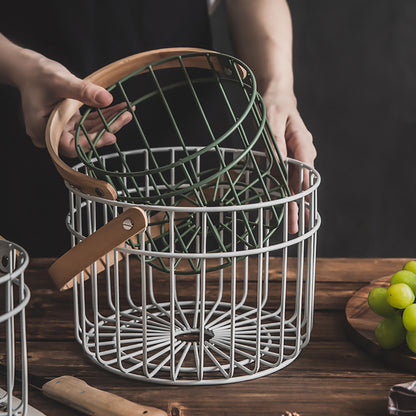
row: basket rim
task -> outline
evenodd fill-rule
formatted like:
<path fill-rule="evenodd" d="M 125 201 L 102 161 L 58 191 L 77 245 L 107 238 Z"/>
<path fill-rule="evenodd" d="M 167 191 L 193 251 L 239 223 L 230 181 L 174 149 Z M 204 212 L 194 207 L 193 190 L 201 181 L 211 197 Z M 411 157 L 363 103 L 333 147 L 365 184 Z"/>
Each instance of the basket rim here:
<path fill-rule="evenodd" d="M 76 187 L 65 181 L 65 185 L 69 191 L 88 200 L 127 209 L 131 207 L 138 207 L 147 211 L 152 210 L 157 211 L 178 212 L 223 212 L 225 208 L 228 211 L 241 211 L 249 209 L 270 208 L 268 207 L 283 205 L 303 198 L 315 192 L 321 183 L 321 176 L 315 168 L 301 161 L 287 157 L 285 164 L 291 164 L 308 170 L 315 178 L 314 183 L 307 189 L 297 193 L 268 201 L 237 205 L 223 206 L 182 207 L 173 205 L 164 205 L 138 204 L 130 202 L 115 200 L 111 200 L 97 196 L 85 193 Z M 159 147 L 158 151 L 165 151 L 180 150 L 183 148 Z M 77 171 L 81 168 L 85 168 L 84 164 L 81 162 L 71 167 Z M 130 150 L 129 153 L 137 153 L 145 149 Z M 106 157 L 117 156 L 117 153 L 107 154 Z M 239 149 L 229 149 L 232 150 L 241 150 Z M 261 154 L 262 152 L 257 152 Z"/>

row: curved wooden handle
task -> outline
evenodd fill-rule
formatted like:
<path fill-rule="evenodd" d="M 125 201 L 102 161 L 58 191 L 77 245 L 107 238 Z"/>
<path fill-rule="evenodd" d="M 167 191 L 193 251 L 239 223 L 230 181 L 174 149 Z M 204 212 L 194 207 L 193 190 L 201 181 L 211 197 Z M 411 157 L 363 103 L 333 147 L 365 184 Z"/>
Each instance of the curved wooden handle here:
<path fill-rule="evenodd" d="M 59 141 L 64 128 L 70 119 L 83 104 L 76 100 L 70 99 L 66 99 L 56 106 L 49 118 L 46 130 L 46 146 L 54 164 L 62 177 L 69 183 L 85 193 L 102 197 L 108 199 L 113 200 L 117 199 L 117 194 L 114 188 L 107 182 L 87 176 L 70 168 L 59 156 Z M 147 65 L 170 57 L 192 53 L 216 53 L 208 50 L 193 48 L 167 48 L 140 53 L 117 61 L 102 68 L 90 75 L 86 79 L 102 87 L 107 88 L 134 71 Z M 191 67 L 211 69 L 210 65 L 204 56 L 192 56 L 183 58 L 187 67 Z M 176 60 L 172 60 L 158 65 L 154 69 L 160 69 L 176 67 L 180 67 L 180 62 Z M 217 56 L 212 56 L 211 61 L 216 71 L 221 72 L 225 71 Z M 243 68 L 238 68 L 244 79 L 246 73 Z"/>
<path fill-rule="evenodd" d="M 147 218 L 145 212 L 141 209 L 137 207 L 132 207 L 127 210 L 87 237 L 55 261 L 48 270 L 49 274 L 52 278 L 56 286 L 61 290 L 65 290 L 73 286 L 73 277 L 80 278 L 79 274 L 88 267 L 95 262 L 100 262 L 105 265 L 105 259 L 102 258 L 108 253 L 113 252 L 114 248 L 120 245 L 133 236 L 145 230 L 147 226 Z M 85 273 L 85 280 L 89 277 L 88 273 Z"/>
<path fill-rule="evenodd" d="M 114 394 L 103 391 L 90 386 L 85 381 L 69 376 L 62 376 L 43 384 L 42 393 L 51 398 L 77 410 L 88 415 L 105 416 L 167 416 L 167 413 L 154 407 L 146 406 L 130 401 Z"/>
<path fill-rule="evenodd" d="M 143 231 L 147 226 L 147 221 L 144 213 L 139 207 L 133 207 L 126 211 L 92 234 L 76 246 L 71 249 L 52 264 L 48 271 L 57 286 L 60 290 L 65 290 L 72 287 L 74 277 L 80 280 L 79 272 L 83 271 L 85 280 L 92 276 L 88 267 L 95 262 L 95 272 L 97 275 L 108 267 L 111 267 L 116 261 L 114 249 L 118 246 L 123 246 L 126 240 L 136 234 Z M 168 214 L 166 211 L 161 210 L 150 217 L 150 224 L 148 227 L 148 232 L 151 238 L 155 238 L 161 234 L 160 224 Z M 138 222 L 134 222 L 134 227 L 128 237 L 124 234 L 118 236 L 121 230 L 120 226 L 125 218 L 133 216 L 135 209 L 143 216 Z M 186 210 L 175 213 L 175 223 L 179 224 L 186 219 L 189 214 Z M 212 201 L 215 192 L 214 188 L 207 188 L 202 190 L 202 194 L 207 201 Z M 192 196 L 187 199 L 182 200 L 177 207 L 195 207 L 194 198 Z M 229 173 L 235 178 L 236 173 L 232 169 Z M 117 260 L 121 261 L 123 256 L 120 252 Z"/>

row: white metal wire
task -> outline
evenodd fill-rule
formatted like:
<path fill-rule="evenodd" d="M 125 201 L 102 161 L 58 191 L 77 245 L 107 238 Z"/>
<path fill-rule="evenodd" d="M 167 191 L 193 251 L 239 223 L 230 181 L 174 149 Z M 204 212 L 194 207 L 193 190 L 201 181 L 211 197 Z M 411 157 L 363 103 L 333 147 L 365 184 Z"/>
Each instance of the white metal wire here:
<path fill-rule="evenodd" d="M 19 245 L 0 239 L 0 337 L 5 340 L 0 343 L 0 356 L 4 357 L 2 364 L 7 366 L 7 374 L 0 389 L 0 416 L 26 416 L 28 409 L 27 353 L 26 346 L 25 308 L 30 298 L 30 292 L 24 281 L 24 273 L 29 261 L 27 253 Z M 20 372 L 22 376 L 16 377 L 16 371 Z M 20 400 L 13 396 L 18 395 Z"/>
<path fill-rule="evenodd" d="M 104 271 L 98 273 L 98 261 L 87 271 L 81 272 L 81 280 L 74 279 L 74 313 L 76 338 L 90 358 L 103 368 L 126 377 L 163 384 L 219 384 L 248 380 L 278 371 L 292 362 L 309 342 L 313 321 L 316 250 L 316 234 L 321 222 L 317 207 L 317 194 L 320 178 L 315 170 L 298 161 L 288 160 L 291 170 L 296 170 L 299 176 L 299 186 L 289 198 L 274 194 L 272 200 L 243 205 L 194 207 L 173 206 L 139 206 L 147 211 L 150 221 L 155 212 L 163 209 L 168 217 L 169 236 L 166 250 L 157 251 L 144 232 L 138 236 L 136 245 L 127 244 L 114 249 L 114 265 L 106 255 Z M 74 245 L 132 205 L 126 202 L 110 201 L 84 194 L 67 184 L 70 196 L 70 208 L 66 223 Z M 178 248 L 176 215 L 192 213 L 192 223 L 199 231 L 186 253 Z M 231 239 L 228 251 L 212 249 L 207 221 L 222 221 L 226 215 L 228 228 L 220 231 L 222 240 Z M 240 213 L 257 220 L 251 231 L 256 239 L 256 247 L 249 244 L 247 232 L 241 232 Z M 298 205 L 298 231 L 295 235 L 288 234 L 288 206 L 291 202 Z M 276 233 L 270 237 L 270 209 L 282 210 L 283 219 Z M 175 161 L 175 148 L 157 148 L 156 152 L 167 152 Z M 161 271 L 155 259 L 167 265 L 166 271 Z M 195 273 L 184 273 L 184 269 L 191 268 L 198 265 Z M 104 163 L 111 163 L 111 154 L 104 157 Z M 221 149 L 225 153 L 239 152 L 234 149 Z M 78 164 L 74 169 L 83 171 L 84 167 Z M 176 176 L 173 168 L 171 181 Z M 255 157 L 264 157 L 261 151 Z"/>

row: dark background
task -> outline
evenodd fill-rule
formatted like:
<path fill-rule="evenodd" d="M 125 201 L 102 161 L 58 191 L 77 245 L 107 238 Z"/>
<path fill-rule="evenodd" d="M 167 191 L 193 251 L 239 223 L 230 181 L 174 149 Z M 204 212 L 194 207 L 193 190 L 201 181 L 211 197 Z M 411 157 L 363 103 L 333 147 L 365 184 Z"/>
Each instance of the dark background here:
<path fill-rule="evenodd" d="M 318 238 L 318 255 L 328 257 L 416 257 L 415 233 L 416 229 L 416 139 L 416 0 L 288 0 L 293 22 L 295 90 L 301 115 L 313 135 L 318 154 L 316 166 L 323 179 L 319 191 L 319 209 L 323 219 Z M 0 233 L 25 247 L 33 257 L 47 254 L 46 239 L 53 246 L 49 255 L 61 255 L 66 249 L 58 246 L 68 243 L 64 220 L 60 213 L 67 210 L 67 195 L 46 151 L 35 149 L 25 136 L 23 126 L 19 132 L 14 122 L 2 123 L 2 136 L 9 149 L 0 153 L 0 165 L 4 173 L 1 202 L 3 207 Z M 14 27 L 12 14 L 31 37 L 38 21 L 26 10 L 24 21 L 18 4 L 7 2 L 7 10 L 3 10 L 0 31 L 8 27 L 7 35 Z M 223 0 L 211 18 L 216 50 L 232 53 L 228 36 Z M 0 88 L 3 105 L 2 120 L 14 120 L 19 98 L 17 91 L 7 97 Z M 37 173 L 41 166 L 49 176 L 47 188 L 39 179 L 36 187 L 27 186 L 25 178 L 32 174 L 36 164 Z M 32 5 L 33 10 L 49 21 L 44 26 L 47 39 L 52 40 L 50 22 L 42 9 Z M 182 14 L 181 34 L 189 26 L 187 22 L 198 17 L 186 8 L 189 15 Z M 47 46 L 61 53 L 61 40 L 53 39 Z M 56 227 L 51 227 L 51 214 L 59 213 Z M 153 2 L 141 2 L 141 6 L 152 7 L 159 11 Z M 127 56 L 117 44 L 112 45 L 121 56 Z M 129 27 L 140 28 L 140 23 L 133 22 Z M 55 189 L 62 193 L 59 204 Z M 106 1 L 107 6 L 116 7 L 112 1 Z M 12 198 L 17 193 L 24 195 L 19 199 Z M 198 3 L 203 9 L 206 18 L 204 2 Z M 103 56 L 111 63 L 113 56 Z M 91 1 L 101 10 L 102 4 Z M 104 45 L 108 45 L 108 38 L 103 38 Z M 77 25 L 70 29 L 78 33 Z M 173 10 L 178 5 L 169 3 Z M 75 40 L 74 45 L 84 45 Z M 165 22 L 158 22 L 166 29 Z M 46 229 L 50 236 L 44 236 Z"/>
<path fill-rule="evenodd" d="M 329 257 L 416 257 L 416 139 L 416 2 L 412 0 L 337 0 L 288 0 L 293 22 L 295 90 L 301 115 L 313 135 L 318 154 L 315 165 L 323 178 L 319 193 L 319 209 L 323 221 L 318 236 L 318 255 Z M 212 24 L 217 48 L 230 52 L 230 42 L 224 38 L 227 28 L 222 4 L 214 13 Z"/>

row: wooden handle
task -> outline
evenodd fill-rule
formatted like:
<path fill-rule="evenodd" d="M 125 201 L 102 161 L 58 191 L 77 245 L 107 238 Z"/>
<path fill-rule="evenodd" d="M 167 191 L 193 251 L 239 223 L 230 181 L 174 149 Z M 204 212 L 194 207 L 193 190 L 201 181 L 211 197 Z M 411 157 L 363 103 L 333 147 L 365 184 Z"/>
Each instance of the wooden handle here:
<path fill-rule="evenodd" d="M 69 376 L 63 376 L 52 380 L 43 385 L 42 391 L 46 396 L 73 408 L 88 415 L 101 416 L 167 416 L 167 413 L 159 409 L 153 407 L 141 405 L 130 401 L 114 394 L 103 391 L 90 386 L 85 381 Z"/>
<path fill-rule="evenodd" d="M 118 246 L 123 247 L 126 240 L 143 231 L 147 224 L 146 218 L 143 218 L 143 229 L 140 223 L 138 232 L 136 226 L 133 233 L 123 240 L 124 234 L 119 238 L 115 233 L 111 241 L 114 245 L 112 246 L 107 236 L 115 230 L 116 234 L 120 229 L 120 226 L 115 224 L 114 219 L 94 233 L 95 237 L 89 236 L 79 244 L 71 249 L 52 264 L 48 271 L 57 286 L 60 290 L 65 290 L 73 286 L 73 278 L 76 277 L 80 282 L 80 277 L 79 273 L 83 271 L 85 280 L 91 277 L 88 266 L 95 262 L 96 274 L 98 274 L 115 263 L 115 254 L 114 249 Z M 161 222 L 168 213 L 165 211 L 160 211 L 149 218 L 151 223 L 157 224 Z M 176 212 L 175 219 L 176 226 L 184 221 L 190 212 L 185 211 Z M 150 225 L 148 229 L 151 238 L 157 238 L 160 234 L 160 225 Z M 177 207 L 195 207 L 194 196 L 192 196 L 188 199 L 182 200 Z M 207 201 L 211 201 L 214 196 L 214 188 L 207 188 L 202 190 L 203 196 Z M 127 217 L 129 212 L 132 208 L 118 217 L 118 224 L 124 220 L 121 219 Z M 234 178 L 238 174 L 230 170 L 230 175 Z M 123 257 L 122 253 L 119 253 L 119 262 Z"/>
<path fill-rule="evenodd" d="M 69 183 L 87 194 L 94 195 L 113 200 L 117 199 L 117 194 L 114 188 L 107 182 L 90 177 L 80 172 L 75 171 L 68 166 L 59 156 L 59 142 L 63 131 L 68 122 L 83 104 L 79 101 L 71 99 L 66 99 L 56 106 L 49 118 L 45 134 L 46 146 L 54 164 L 62 177 Z M 214 53 L 212 51 L 194 48 L 167 48 L 140 53 L 117 61 L 102 68 L 90 75 L 86 79 L 96 84 L 105 88 L 109 87 L 122 78 L 128 75 L 134 71 L 147 65 L 170 57 L 192 53 Z M 206 59 L 202 56 L 184 57 L 184 63 L 186 67 L 191 67 L 211 69 Z M 156 66 L 154 69 L 161 69 L 181 66 L 178 60 L 172 60 Z M 217 56 L 212 56 L 211 61 L 215 69 L 219 72 L 225 72 Z M 247 75 L 243 68 L 237 67 L 243 78 Z"/>
<path fill-rule="evenodd" d="M 58 288 L 62 291 L 73 287 L 73 278 L 76 277 L 80 281 L 80 272 L 84 271 L 84 281 L 92 276 L 89 267 L 94 261 L 97 275 L 107 268 L 115 264 L 115 254 L 114 249 L 118 246 L 123 248 L 125 240 L 111 247 L 107 244 L 105 250 L 102 246 L 102 242 L 95 238 L 92 244 L 91 239 L 88 237 L 82 241 L 83 245 L 82 250 L 78 248 L 78 245 L 72 248 L 52 264 L 48 270 L 50 275 Z M 162 222 L 167 213 L 166 211 L 160 211 L 151 217 L 150 221 L 154 223 Z M 160 225 L 154 225 L 149 227 L 149 231 L 151 238 L 156 238 L 160 233 Z M 175 223 L 178 225 L 187 218 L 188 212 L 177 212 L 175 218 Z M 190 201 L 184 200 L 177 206 L 194 206 Z M 122 253 L 119 253 L 118 261 L 121 261 L 124 257 Z M 107 233 L 108 224 L 101 228 Z M 85 250 L 87 250 L 88 259 L 83 260 L 86 255 Z M 80 269 L 81 265 L 87 264 L 84 269 Z M 144 231 L 140 227 L 138 233 Z M 99 254 L 106 250 L 105 254 Z M 134 237 L 131 234 L 129 238 Z M 205 191 L 205 195 L 209 194 Z M 144 239 L 147 240 L 147 235 Z"/>
<path fill-rule="evenodd" d="M 145 230 L 147 223 L 147 218 L 145 212 L 141 209 L 137 207 L 132 207 L 127 210 L 87 237 L 54 262 L 50 267 L 48 271 L 55 284 L 61 291 L 72 287 L 74 277 L 79 276 L 80 272 L 110 252 L 133 236 Z"/>

